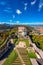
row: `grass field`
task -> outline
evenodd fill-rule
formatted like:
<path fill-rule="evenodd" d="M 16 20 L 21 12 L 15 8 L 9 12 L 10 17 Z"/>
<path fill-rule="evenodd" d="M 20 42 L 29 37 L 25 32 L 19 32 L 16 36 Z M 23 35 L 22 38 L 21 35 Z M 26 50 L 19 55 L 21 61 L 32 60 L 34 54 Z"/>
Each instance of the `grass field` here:
<path fill-rule="evenodd" d="M 29 59 L 30 58 L 37 58 L 35 52 L 30 52 L 32 51 L 28 52 Z"/>
<path fill-rule="evenodd" d="M 18 56 L 16 52 L 16 51 L 13 50 L 6 60 L 3 65 L 11 65 L 12 63 Z"/>

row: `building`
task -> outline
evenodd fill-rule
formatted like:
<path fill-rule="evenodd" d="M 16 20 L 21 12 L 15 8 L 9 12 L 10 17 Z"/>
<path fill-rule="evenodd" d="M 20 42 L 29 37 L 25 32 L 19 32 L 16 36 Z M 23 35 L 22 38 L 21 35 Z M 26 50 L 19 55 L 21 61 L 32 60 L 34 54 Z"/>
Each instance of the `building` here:
<path fill-rule="evenodd" d="M 22 26 L 21 26 L 19 27 L 18 28 L 18 34 L 21 36 L 26 36 L 27 35 L 27 31 L 26 27 Z"/>

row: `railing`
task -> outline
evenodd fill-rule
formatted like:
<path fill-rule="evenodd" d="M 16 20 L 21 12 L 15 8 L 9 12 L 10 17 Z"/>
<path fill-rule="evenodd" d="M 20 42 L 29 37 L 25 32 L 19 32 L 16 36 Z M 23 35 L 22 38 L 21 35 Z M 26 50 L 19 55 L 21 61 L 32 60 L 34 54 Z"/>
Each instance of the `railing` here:
<path fill-rule="evenodd" d="M 43 51 L 38 48 L 37 47 L 34 42 L 33 44 L 30 38 L 29 37 L 30 43 L 38 54 L 39 54 L 42 59 L 43 59 Z"/>

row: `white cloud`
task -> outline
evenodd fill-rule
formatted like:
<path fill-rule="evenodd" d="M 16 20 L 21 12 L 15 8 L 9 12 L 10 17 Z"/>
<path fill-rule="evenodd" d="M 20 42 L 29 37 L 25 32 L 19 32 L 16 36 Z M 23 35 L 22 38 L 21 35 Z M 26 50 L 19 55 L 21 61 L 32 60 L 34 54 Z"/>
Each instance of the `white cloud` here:
<path fill-rule="evenodd" d="M 43 3 L 41 3 L 40 5 L 39 3 L 39 7 L 38 11 L 40 11 L 43 6 Z"/>
<path fill-rule="evenodd" d="M 6 9 L 3 11 L 8 12 L 8 10 Z"/>
<path fill-rule="evenodd" d="M 24 10 L 27 10 L 27 7 L 28 3 L 23 3 L 24 5 Z"/>
<path fill-rule="evenodd" d="M 19 24 L 20 22 L 21 21 L 16 21 L 16 24 Z"/>
<path fill-rule="evenodd" d="M 24 25 L 43 25 L 43 22 L 42 22 L 30 23 L 26 22 L 28 23 L 20 23 L 19 21 L 19 24 Z"/>
<path fill-rule="evenodd" d="M 39 5 L 39 7 L 40 9 L 43 5 L 43 3 Z"/>
<path fill-rule="evenodd" d="M 8 13 L 12 13 L 12 8 L 8 7 L 6 7 L 3 11 Z"/>
<path fill-rule="evenodd" d="M 27 10 L 27 7 L 25 5 L 24 10 Z"/>
<path fill-rule="evenodd" d="M 13 24 L 25 25 L 43 25 L 43 22 L 39 22 L 33 23 L 34 22 L 30 23 L 26 22 L 28 23 L 20 23 L 20 21 L 16 21 L 16 23 L 14 22 L 1 22 L 0 20 L 0 24 L 6 24 L 4 23 L 9 24 L 15 25 Z M 11 20 L 10 19 L 10 21 L 11 21 Z"/>
<path fill-rule="evenodd" d="M 35 0 L 31 2 L 31 5 L 34 5 L 36 2 L 36 0 Z"/>
<path fill-rule="evenodd" d="M 15 15 L 11 15 L 13 16 L 14 19 L 15 17 Z"/>
<path fill-rule="evenodd" d="M 18 8 L 16 11 L 17 14 L 21 14 L 22 13 Z"/>
<path fill-rule="evenodd" d="M 0 24 L 4 24 L 6 22 L 0 22 Z"/>
<path fill-rule="evenodd" d="M 3 11 L 8 13 L 12 13 L 12 12 L 11 8 L 8 7 L 3 10 Z"/>
<path fill-rule="evenodd" d="M 24 6 L 27 6 L 28 4 L 28 2 L 22 2 Z"/>
<path fill-rule="evenodd" d="M 9 21 L 12 22 L 12 20 Z"/>
<path fill-rule="evenodd" d="M 11 12 L 13 11 L 5 9 L 5 10 L 2 11 L 9 13 L 13 13 Z"/>
<path fill-rule="evenodd" d="M 24 3 L 25 6 L 29 5 L 27 4 L 29 3 Z"/>

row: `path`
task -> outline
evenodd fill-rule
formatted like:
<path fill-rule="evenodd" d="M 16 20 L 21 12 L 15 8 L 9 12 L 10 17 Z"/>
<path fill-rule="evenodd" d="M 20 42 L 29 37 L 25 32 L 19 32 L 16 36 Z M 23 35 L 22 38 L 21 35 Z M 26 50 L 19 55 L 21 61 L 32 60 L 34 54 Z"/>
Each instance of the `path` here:
<path fill-rule="evenodd" d="M 18 55 L 22 64 L 23 65 L 25 65 L 25 63 L 22 58 L 20 54 L 18 49 L 16 49 Z"/>
<path fill-rule="evenodd" d="M 13 49 L 15 50 L 16 49 L 18 56 L 22 64 L 23 65 L 31 65 L 31 63 L 27 53 L 26 47 L 24 42 L 20 41 L 17 47 Z M 19 65 L 17 64 L 15 63 L 15 65 Z M 14 65 L 14 64 L 13 63 L 13 65 Z"/>
<path fill-rule="evenodd" d="M 5 61 L 7 59 L 4 59 L 0 61 L 0 65 L 2 65 Z"/>
<path fill-rule="evenodd" d="M 32 59 L 31 57 L 30 61 L 31 59 L 32 65 L 39 65 L 36 60 L 37 59 Z"/>
<path fill-rule="evenodd" d="M 14 61 L 13 62 L 11 65 L 22 65 L 22 64 L 19 57 L 16 57 L 18 58 Z"/>
<path fill-rule="evenodd" d="M 30 59 L 29 59 L 26 48 L 17 48 L 19 53 L 21 56 L 24 63 L 24 65 L 31 65 Z"/>

